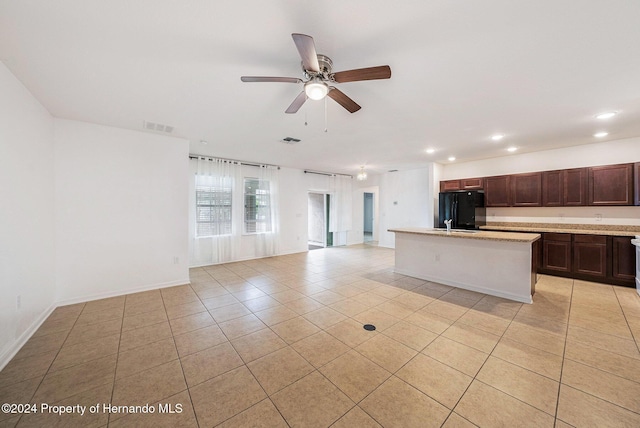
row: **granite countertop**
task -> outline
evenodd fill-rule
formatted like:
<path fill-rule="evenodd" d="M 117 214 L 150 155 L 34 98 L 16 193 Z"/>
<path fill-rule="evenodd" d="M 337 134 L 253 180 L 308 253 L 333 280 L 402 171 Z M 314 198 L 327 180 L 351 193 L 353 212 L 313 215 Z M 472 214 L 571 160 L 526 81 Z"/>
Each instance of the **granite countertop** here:
<path fill-rule="evenodd" d="M 494 230 L 520 232 L 532 232 L 539 233 L 544 232 L 581 234 L 600 235 L 632 237 L 636 235 L 640 235 L 640 226 L 616 225 L 571 224 L 541 223 L 491 222 L 484 226 L 479 227 L 484 230 Z"/>
<path fill-rule="evenodd" d="M 413 227 L 411 228 L 402 228 L 388 229 L 389 232 L 415 234 L 422 235 L 437 236 L 449 238 L 455 238 L 483 240 L 519 242 L 534 242 L 540 238 L 540 234 L 509 232 L 501 232 L 485 230 L 481 231 L 477 230 L 468 231 L 470 230 L 453 229 L 451 233 L 447 233 L 446 229 L 438 229 Z"/>

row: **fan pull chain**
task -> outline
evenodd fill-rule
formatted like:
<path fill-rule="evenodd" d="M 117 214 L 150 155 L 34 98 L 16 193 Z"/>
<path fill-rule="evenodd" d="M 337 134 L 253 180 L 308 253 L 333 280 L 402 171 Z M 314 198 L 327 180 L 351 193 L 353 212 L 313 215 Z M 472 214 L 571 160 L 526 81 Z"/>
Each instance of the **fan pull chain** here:
<path fill-rule="evenodd" d="M 304 125 L 307 126 L 308 126 L 307 117 L 307 112 L 305 108 L 305 120 Z"/>
<path fill-rule="evenodd" d="M 328 124 L 327 105 L 327 97 L 325 97 L 324 100 L 324 104 L 325 122 L 325 127 L 324 132 L 327 133 L 328 131 Z"/>

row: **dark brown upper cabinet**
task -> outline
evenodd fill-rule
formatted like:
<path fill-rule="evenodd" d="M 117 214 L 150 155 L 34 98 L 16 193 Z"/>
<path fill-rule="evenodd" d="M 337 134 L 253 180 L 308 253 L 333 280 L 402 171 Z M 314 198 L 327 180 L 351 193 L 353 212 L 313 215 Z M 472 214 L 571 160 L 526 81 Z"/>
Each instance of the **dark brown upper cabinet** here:
<path fill-rule="evenodd" d="M 564 171 L 560 170 L 555 171 L 546 171 L 542 173 L 542 205 L 550 207 L 553 206 L 562 206 L 564 199 Z"/>
<path fill-rule="evenodd" d="M 599 206 L 640 205 L 640 162 L 633 163 L 569 169 L 519 174 L 440 181 L 440 192 L 485 189 L 485 203 L 487 207 L 531 207 L 544 206 L 549 207 L 572 206 Z"/>
<path fill-rule="evenodd" d="M 440 191 L 443 192 L 452 191 L 456 191 L 461 189 L 461 181 L 459 180 L 448 180 L 444 181 L 440 181 Z"/>
<path fill-rule="evenodd" d="M 488 177 L 484 179 L 485 203 L 486 207 L 508 207 L 512 205 L 511 196 L 511 176 L 502 176 Z"/>
<path fill-rule="evenodd" d="M 593 167 L 588 168 L 588 204 L 600 206 L 615 205 L 633 205 L 634 201 L 633 184 L 633 170 L 634 164 L 622 164 L 618 165 L 613 165 Z"/>
<path fill-rule="evenodd" d="M 635 181 L 634 185 L 635 191 L 635 200 L 634 202 L 636 206 L 640 205 L 640 162 L 634 164 L 634 171 Z"/>
<path fill-rule="evenodd" d="M 452 180 L 440 181 L 440 191 L 443 192 L 463 190 L 483 190 L 483 178 L 465 178 L 467 179 Z"/>
<path fill-rule="evenodd" d="M 513 175 L 511 175 L 512 197 L 511 196 L 512 206 L 521 207 L 537 207 L 542 205 L 542 173 L 539 172 Z"/>
<path fill-rule="evenodd" d="M 465 179 L 460 179 L 461 185 L 461 190 L 482 190 L 483 188 L 483 178 L 469 178 Z"/>
<path fill-rule="evenodd" d="M 575 169 L 547 171 L 542 173 L 542 206 L 583 206 L 587 204 L 587 168 L 579 168 Z"/>
<path fill-rule="evenodd" d="M 588 168 L 577 168 L 575 169 L 571 169 L 563 170 L 563 206 L 585 206 L 587 203 L 588 172 Z"/>

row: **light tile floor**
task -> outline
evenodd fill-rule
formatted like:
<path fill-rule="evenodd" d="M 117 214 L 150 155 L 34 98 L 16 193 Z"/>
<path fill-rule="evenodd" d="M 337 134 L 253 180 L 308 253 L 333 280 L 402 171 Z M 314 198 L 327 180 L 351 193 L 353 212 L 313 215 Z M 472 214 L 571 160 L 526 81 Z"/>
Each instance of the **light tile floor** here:
<path fill-rule="evenodd" d="M 0 403 L 23 403 L 88 406 L 107 403 L 117 406 L 151 405 L 155 413 L 131 414 L 99 411 L 92 414 L 0 414 L 0 426 L 102 426 L 345 427 L 466 427 L 640 426 L 640 298 L 633 289 L 545 276 L 540 277 L 533 306 L 393 274 L 393 250 L 363 245 L 192 269 L 191 284 L 57 308 L 0 374 Z M 175 413 L 160 413 L 158 404 L 171 405 Z M 378 328 L 371 333 L 361 328 L 366 322 Z"/>

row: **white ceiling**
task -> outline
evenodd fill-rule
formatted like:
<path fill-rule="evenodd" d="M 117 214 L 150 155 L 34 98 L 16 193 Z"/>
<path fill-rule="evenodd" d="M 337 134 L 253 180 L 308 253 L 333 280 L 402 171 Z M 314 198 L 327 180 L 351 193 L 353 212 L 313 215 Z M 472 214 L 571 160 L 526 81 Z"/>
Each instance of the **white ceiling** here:
<path fill-rule="evenodd" d="M 0 0 L 0 58 L 53 116 L 143 131 L 143 120 L 175 126 L 173 135 L 191 140 L 191 152 L 293 167 L 354 174 L 362 164 L 371 172 L 420 167 L 431 161 L 447 163 L 451 154 L 461 161 L 508 155 L 507 146 L 518 146 L 518 153 L 603 141 L 592 137 L 595 131 L 608 130 L 608 140 L 640 136 L 640 0 L 433 1 L 331 0 L 317 1 L 281 0 L 214 1 L 210 0 Z M 352 115 L 332 100 L 327 100 L 328 129 L 325 133 L 325 101 L 308 101 L 295 116 L 283 113 L 302 88 L 298 83 L 241 83 L 240 75 L 302 77 L 299 56 L 290 35 L 295 32 L 313 35 L 318 52 L 332 57 L 335 71 L 390 64 L 392 79 L 339 84 L 339 88 L 363 107 Z M 609 121 L 596 120 L 594 114 L 611 109 L 621 112 Z M 278 142 L 288 136 L 302 139 L 295 146 Z M 491 141 L 491 134 L 504 133 L 502 142 Z M 430 147 L 437 149 L 431 156 L 424 151 Z"/>

